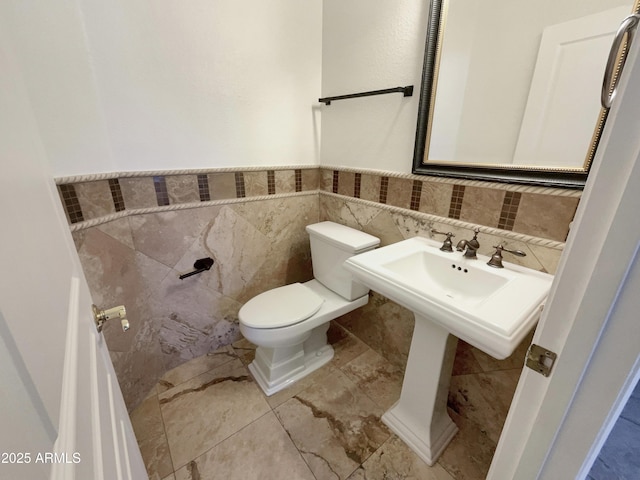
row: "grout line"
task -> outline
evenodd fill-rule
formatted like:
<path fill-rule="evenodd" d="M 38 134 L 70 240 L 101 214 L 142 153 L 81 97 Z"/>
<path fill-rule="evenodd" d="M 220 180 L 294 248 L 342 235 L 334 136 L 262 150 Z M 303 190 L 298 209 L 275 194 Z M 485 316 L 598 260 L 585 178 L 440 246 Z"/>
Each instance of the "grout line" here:
<path fill-rule="evenodd" d="M 317 479 L 317 478 L 302 452 L 298 447 L 292 437 L 290 432 L 285 426 L 279 415 L 273 409 L 273 412 L 278 422 L 286 434 L 289 439 L 291 443 L 298 453 L 300 457 L 307 467 L 312 476 Z M 307 453 L 309 452 L 304 452 Z"/>
<path fill-rule="evenodd" d="M 171 447 L 169 443 L 168 438 L 164 416 L 162 412 L 162 408 L 159 401 L 159 396 L 160 394 L 158 389 L 158 385 L 156 385 L 156 398 L 158 403 L 158 407 L 160 416 L 160 420 L 162 424 L 163 434 L 164 438 L 169 454 L 169 460 L 171 464 L 171 469 L 173 474 L 175 474 L 175 466 L 172 453 L 171 452 Z"/>
<path fill-rule="evenodd" d="M 545 273 L 552 273 L 547 269 L 548 265 L 545 262 L 541 261 L 539 255 L 537 255 L 535 251 L 531 247 L 531 245 L 527 245 L 528 249 L 528 251 L 535 260 L 539 263 L 541 267 L 541 271 Z M 557 270 L 557 265 L 556 267 L 556 272 Z"/>

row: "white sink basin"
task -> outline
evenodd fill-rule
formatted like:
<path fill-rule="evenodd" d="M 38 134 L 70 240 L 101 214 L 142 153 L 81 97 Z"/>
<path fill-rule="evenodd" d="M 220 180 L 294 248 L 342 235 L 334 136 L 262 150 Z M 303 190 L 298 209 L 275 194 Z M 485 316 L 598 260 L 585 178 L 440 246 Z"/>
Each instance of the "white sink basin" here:
<path fill-rule="evenodd" d="M 474 307 L 481 303 L 507 283 L 509 279 L 492 271 L 488 271 L 474 264 L 469 266 L 467 258 L 462 261 L 445 254 L 439 255 L 438 249 L 434 252 L 419 250 L 399 258 L 380 265 L 398 282 L 407 282 L 407 286 L 434 298 L 441 297 L 443 301 L 450 302 L 458 306 Z M 420 240 L 410 242 L 417 245 Z"/>
<path fill-rule="evenodd" d="M 505 268 L 499 269 L 487 265 L 488 257 L 481 255 L 476 259 L 467 259 L 459 252 L 443 252 L 439 250 L 441 243 L 419 236 L 352 257 L 344 265 L 357 279 L 374 290 L 438 324 L 453 334 L 498 359 L 503 359 L 510 355 L 530 330 L 538 318 L 551 286 L 553 276 L 524 267 L 504 262 Z"/>

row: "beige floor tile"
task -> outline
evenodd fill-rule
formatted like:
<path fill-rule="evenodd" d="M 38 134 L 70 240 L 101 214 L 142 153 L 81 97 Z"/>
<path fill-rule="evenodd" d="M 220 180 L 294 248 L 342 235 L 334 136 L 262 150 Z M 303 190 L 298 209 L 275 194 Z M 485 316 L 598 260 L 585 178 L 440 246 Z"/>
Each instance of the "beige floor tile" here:
<path fill-rule="evenodd" d="M 179 385 L 160 394 L 159 400 L 172 459 L 176 469 L 181 467 L 264 414 L 270 410 L 260 390 L 240 361 L 236 359 Z"/>
<path fill-rule="evenodd" d="M 157 385 L 154 385 L 149 391 L 146 396 L 145 399 L 147 399 L 151 397 L 157 396 L 158 392 L 158 390 Z"/>
<path fill-rule="evenodd" d="M 370 349 L 345 365 L 341 368 L 342 372 L 352 381 L 380 407 L 386 411 L 399 399 L 402 387 L 404 372 L 397 367 L 392 365 L 380 355 Z"/>
<path fill-rule="evenodd" d="M 474 354 L 477 349 L 464 341 L 459 339 L 458 341 L 452 374 L 453 376 L 483 372 L 484 371 Z"/>
<path fill-rule="evenodd" d="M 274 414 L 269 412 L 207 452 L 176 471 L 176 480 L 279 480 L 283 479 L 302 480 L 314 480 L 314 476 Z"/>
<path fill-rule="evenodd" d="M 379 421 L 380 416 L 400 390 L 402 373 L 391 367 L 388 362 L 338 325 L 332 325 L 328 337 L 336 352 L 335 360 L 289 388 L 267 398 L 252 380 L 245 366 L 253 359 L 255 346 L 243 339 L 216 357 L 200 357 L 179 367 L 165 376 L 165 386 L 158 386 L 159 395 L 150 394 L 130 416 L 151 479 L 174 480 L 219 478 L 310 479 L 309 469 L 318 480 L 329 479 L 369 480 L 382 479 L 472 480 L 485 478 L 522 369 L 511 367 L 513 359 L 501 362 L 490 358 L 468 345 L 458 348 L 458 375 L 452 376 L 448 412 L 460 429 L 435 466 L 429 468 Z M 269 410 L 273 407 L 279 423 Z M 279 468 L 287 464 L 284 475 Z"/>
<path fill-rule="evenodd" d="M 476 423 L 461 416 L 449 408 L 449 414 L 459 428 L 458 432 L 439 458 L 437 463 L 444 467 L 456 480 L 485 480 L 495 449 L 496 445 L 489 437 L 484 429 Z"/>
<path fill-rule="evenodd" d="M 150 480 L 158 480 L 162 479 L 173 472 L 173 467 L 166 438 L 163 432 L 160 436 L 147 438 L 138 442 L 147 472 Z"/>
<path fill-rule="evenodd" d="M 438 462 L 431 468 L 412 451 L 396 436 L 393 436 L 386 442 L 355 472 L 350 476 L 348 480 L 389 480 L 393 479 L 412 480 L 455 480 Z"/>
<path fill-rule="evenodd" d="M 346 364 L 369 349 L 367 345 L 337 323 L 332 320 L 327 335 L 327 341 L 334 349 L 334 357 L 331 362 L 332 367 L 338 368 Z"/>
<path fill-rule="evenodd" d="M 494 442 L 498 441 L 517 383 L 521 370 L 514 370 L 498 371 L 472 375 L 463 375 L 452 377 L 448 397 L 448 406 L 457 413 L 483 427 L 489 436 Z"/>
<path fill-rule="evenodd" d="M 243 338 L 231 344 L 236 355 L 240 358 L 244 365 L 248 365 L 254 360 L 255 356 L 255 351 L 257 347 L 246 339 Z"/>
<path fill-rule="evenodd" d="M 344 479 L 354 472 L 391 434 L 379 420 L 383 410 L 364 394 L 339 370 L 335 370 L 333 374 L 297 395 L 274 410 L 294 443 L 315 475 L 317 479 Z"/>
<path fill-rule="evenodd" d="M 172 369 L 162 376 L 158 386 L 159 394 L 201 374 L 207 372 L 228 362 L 237 358 L 236 354 L 231 346 L 225 346 L 209 354 L 200 356 Z"/>
<path fill-rule="evenodd" d="M 147 397 L 130 415 L 130 417 L 136 438 L 140 442 L 151 437 L 156 437 L 164 433 L 164 428 L 161 415 L 159 401 L 157 395 Z"/>

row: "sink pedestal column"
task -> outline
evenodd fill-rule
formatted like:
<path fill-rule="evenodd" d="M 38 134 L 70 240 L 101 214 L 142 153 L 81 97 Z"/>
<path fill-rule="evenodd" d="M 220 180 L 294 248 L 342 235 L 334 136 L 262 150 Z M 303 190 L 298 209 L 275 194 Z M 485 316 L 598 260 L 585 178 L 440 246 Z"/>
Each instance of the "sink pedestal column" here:
<path fill-rule="evenodd" d="M 456 426 L 447 413 L 447 404 L 448 392 L 458 338 L 424 316 L 415 314 L 415 326 L 408 358 L 400 400 L 382 416 L 382 421 L 417 454 L 429 465 L 433 465 L 458 430 Z"/>

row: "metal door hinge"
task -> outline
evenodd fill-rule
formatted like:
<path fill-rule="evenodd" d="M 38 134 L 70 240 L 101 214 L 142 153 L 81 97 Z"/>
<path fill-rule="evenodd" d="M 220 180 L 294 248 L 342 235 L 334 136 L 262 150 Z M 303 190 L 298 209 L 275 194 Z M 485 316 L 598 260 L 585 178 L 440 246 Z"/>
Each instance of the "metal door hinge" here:
<path fill-rule="evenodd" d="M 549 376 L 553 366 L 557 357 L 557 354 L 540 346 L 533 344 L 531 344 L 527 352 L 526 362 L 526 366 L 546 377 Z"/>
<path fill-rule="evenodd" d="M 124 306 L 120 306 L 114 307 L 110 309 L 104 310 L 99 310 L 96 305 L 92 305 L 94 319 L 98 332 L 101 332 L 105 322 L 111 319 L 120 318 L 122 330 L 126 332 L 130 328 L 129 323 L 126 318 L 126 310 Z"/>

